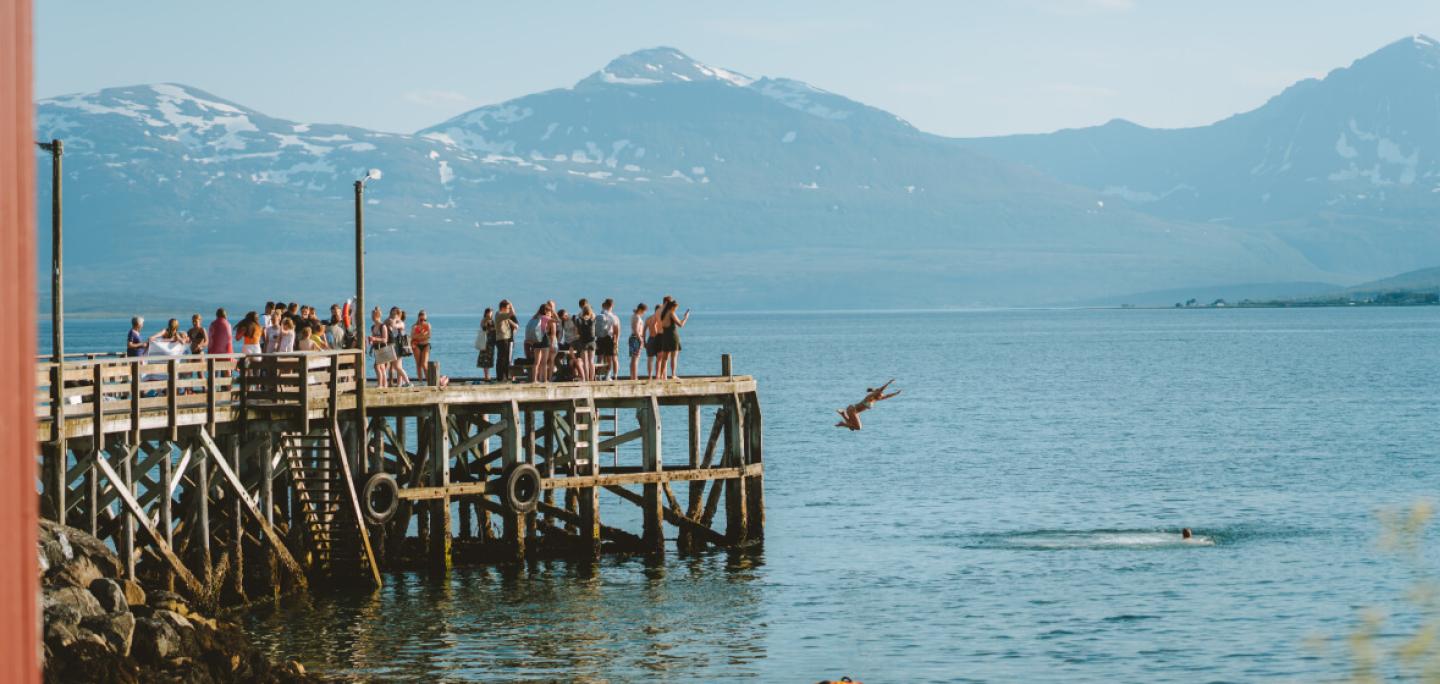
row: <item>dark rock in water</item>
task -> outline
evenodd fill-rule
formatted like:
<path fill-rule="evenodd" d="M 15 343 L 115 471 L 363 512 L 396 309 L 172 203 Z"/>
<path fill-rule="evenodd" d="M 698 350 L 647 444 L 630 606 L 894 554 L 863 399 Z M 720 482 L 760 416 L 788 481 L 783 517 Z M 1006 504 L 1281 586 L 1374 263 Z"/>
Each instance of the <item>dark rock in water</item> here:
<path fill-rule="evenodd" d="M 167 622 L 153 617 L 140 619 L 136 624 L 132 649 L 133 656 L 141 662 L 153 665 L 162 665 L 181 654 L 183 643 L 179 633 Z"/>
<path fill-rule="evenodd" d="M 87 588 L 95 581 L 103 577 L 100 569 L 91 559 L 85 556 L 78 556 L 56 567 L 52 567 L 51 573 L 46 581 L 54 585 Z"/>
<path fill-rule="evenodd" d="M 125 591 L 117 581 L 107 578 L 100 578 L 95 580 L 89 585 L 89 589 L 104 610 L 108 613 L 129 613 L 129 603 L 126 597 Z"/>
<path fill-rule="evenodd" d="M 136 618 L 128 612 L 116 613 L 117 614 L 86 618 L 81 621 L 80 627 L 101 636 L 109 645 L 114 652 L 122 656 L 129 655 L 132 645 L 132 640 L 136 624 Z"/>

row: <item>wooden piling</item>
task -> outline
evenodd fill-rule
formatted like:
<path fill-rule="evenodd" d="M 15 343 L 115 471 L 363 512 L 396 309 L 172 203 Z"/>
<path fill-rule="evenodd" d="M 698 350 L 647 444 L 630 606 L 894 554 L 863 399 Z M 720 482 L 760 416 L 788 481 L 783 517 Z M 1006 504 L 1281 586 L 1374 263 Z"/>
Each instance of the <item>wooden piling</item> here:
<path fill-rule="evenodd" d="M 451 566 L 451 498 L 447 495 L 433 500 L 430 505 L 430 528 L 429 563 L 432 571 L 447 572 Z M 431 484 L 446 489 L 450 483 L 450 442 L 448 432 L 447 405 L 437 404 L 430 421 L 432 432 L 430 443 L 432 450 L 430 461 L 432 467 Z"/>
<path fill-rule="evenodd" d="M 642 439 L 643 457 L 643 471 L 659 473 L 663 470 L 661 421 L 658 400 L 654 397 L 650 397 L 646 405 L 638 411 L 644 435 Z M 654 553 L 664 553 L 664 538 L 662 522 L 664 517 L 660 485 L 656 483 L 645 483 L 643 487 L 643 532 L 642 537 L 645 550 Z"/>

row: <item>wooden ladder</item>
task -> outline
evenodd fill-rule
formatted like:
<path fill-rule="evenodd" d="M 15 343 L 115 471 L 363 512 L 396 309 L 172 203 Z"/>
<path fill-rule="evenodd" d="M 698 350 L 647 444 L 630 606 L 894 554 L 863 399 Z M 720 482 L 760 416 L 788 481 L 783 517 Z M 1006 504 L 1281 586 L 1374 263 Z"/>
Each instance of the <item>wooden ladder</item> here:
<path fill-rule="evenodd" d="M 309 552 L 312 575 L 334 579 L 350 579 L 361 576 L 379 585 L 380 579 L 366 528 L 362 523 L 358 500 L 338 430 L 332 422 L 326 429 L 305 433 L 283 433 L 281 442 Z"/>
<path fill-rule="evenodd" d="M 618 409 L 611 408 L 609 413 L 599 412 L 595 413 L 597 430 L 594 435 L 597 443 L 602 442 L 606 439 L 618 436 Z M 598 453 L 609 453 L 612 458 L 612 466 L 618 466 L 618 445 L 611 445 Z"/>

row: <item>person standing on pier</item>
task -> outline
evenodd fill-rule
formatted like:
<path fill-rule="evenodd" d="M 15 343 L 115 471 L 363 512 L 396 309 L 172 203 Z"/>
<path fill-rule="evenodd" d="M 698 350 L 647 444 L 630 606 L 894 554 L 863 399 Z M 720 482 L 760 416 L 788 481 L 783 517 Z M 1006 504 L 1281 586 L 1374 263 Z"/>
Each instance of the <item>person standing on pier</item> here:
<path fill-rule="evenodd" d="M 662 311 L 669 300 L 668 296 L 659 304 L 655 305 L 653 313 L 645 324 L 645 349 L 647 356 L 647 378 L 653 379 L 657 376 L 656 369 L 660 356 L 658 323 L 659 323 Z"/>
<path fill-rule="evenodd" d="M 541 305 L 526 326 L 526 342 L 531 351 L 531 382 L 541 382 L 548 378 L 547 372 L 550 353 L 550 339 L 546 339 L 549 332 L 548 316 L 549 303 Z"/>
<path fill-rule="evenodd" d="M 484 311 L 481 323 L 474 342 L 474 346 L 477 352 L 476 366 L 482 370 L 482 382 L 490 382 L 490 369 L 495 363 L 495 357 L 494 353 L 496 344 L 495 335 L 495 319 L 492 308 L 487 307 Z"/>
<path fill-rule="evenodd" d="M 383 388 L 388 386 L 388 377 L 389 369 L 396 357 L 389 336 L 389 326 L 382 321 L 380 309 L 377 305 L 372 311 L 371 315 L 372 325 L 366 343 L 370 346 L 377 380 L 377 387 Z"/>
<path fill-rule="evenodd" d="M 250 310 L 241 322 L 235 327 L 234 332 L 235 339 L 241 343 L 241 353 L 248 355 L 258 355 L 263 353 L 262 341 L 264 332 L 256 312 Z"/>
<path fill-rule="evenodd" d="M 507 300 L 500 300 L 494 322 L 494 347 L 496 379 L 501 382 L 509 382 L 511 378 L 511 364 L 513 356 L 513 344 L 515 332 L 520 328 L 512 304 Z"/>
<path fill-rule="evenodd" d="M 233 353 L 234 332 L 226 316 L 225 308 L 217 308 L 215 315 L 215 320 L 210 324 L 207 336 L 207 347 L 206 351 L 210 354 L 229 354 Z"/>
<path fill-rule="evenodd" d="M 432 383 L 434 378 L 428 378 L 428 365 L 431 347 L 431 327 L 426 312 L 422 309 L 417 314 L 417 320 L 412 329 L 411 342 L 417 369 L 417 376 L 421 384 L 427 384 L 427 378 Z"/>
<path fill-rule="evenodd" d="M 605 379 L 612 380 L 617 377 L 617 354 L 618 338 L 621 328 L 620 320 L 613 310 L 613 299 L 607 298 L 602 303 L 602 310 L 596 323 L 596 342 L 597 354 L 601 363 L 605 364 L 607 369 L 607 375 Z"/>
<path fill-rule="evenodd" d="M 131 318 L 131 328 L 127 336 L 127 340 L 126 357 L 141 357 L 148 346 L 148 344 L 140 334 L 144 324 L 144 318 L 139 316 Z"/>
<path fill-rule="evenodd" d="M 644 315 L 648 308 L 646 304 L 642 302 L 633 310 L 630 322 L 631 333 L 628 339 L 628 346 L 630 365 L 630 380 L 637 380 L 638 364 L 641 352 L 645 345 L 645 319 Z"/>
<path fill-rule="evenodd" d="M 208 347 L 207 340 L 207 331 L 202 325 L 202 319 L 199 313 L 191 315 L 192 326 L 186 334 L 189 347 L 188 352 L 192 355 L 199 355 L 205 353 Z"/>
<path fill-rule="evenodd" d="M 679 329 L 684 327 L 688 321 L 690 313 L 688 308 L 682 317 L 675 315 L 679 302 L 670 297 L 659 317 L 658 324 L 659 374 L 661 379 L 666 379 L 668 370 L 668 377 L 674 380 L 677 376 L 677 361 L 681 346 Z"/>
<path fill-rule="evenodd" d="M 597 319 L 586 298 L 579 300 L 580 314 L 572 318 L 576 334 L 571 345 L 575 353 L 575 359 L 578 363 L 578 379 L 587 382 L 595 380 L 594 361 L 597 345 L 596 331 Z"/>

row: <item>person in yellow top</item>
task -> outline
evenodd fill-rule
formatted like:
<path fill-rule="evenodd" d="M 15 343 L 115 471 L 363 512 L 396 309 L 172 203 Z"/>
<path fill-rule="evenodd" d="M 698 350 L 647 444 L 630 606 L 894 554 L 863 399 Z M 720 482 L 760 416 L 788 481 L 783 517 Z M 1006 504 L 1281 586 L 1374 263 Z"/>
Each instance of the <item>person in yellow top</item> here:
<path fill-rule="evenodd" d="M 419 310 L 417 319 L 411 330 L 411 344 L 417 368 L 418 381 L 422 384 L 430 384 L 427 380 L 428 366 L 431 344 L 431 325 L 428 320 L 428 316 L 424 310 Z"/>

